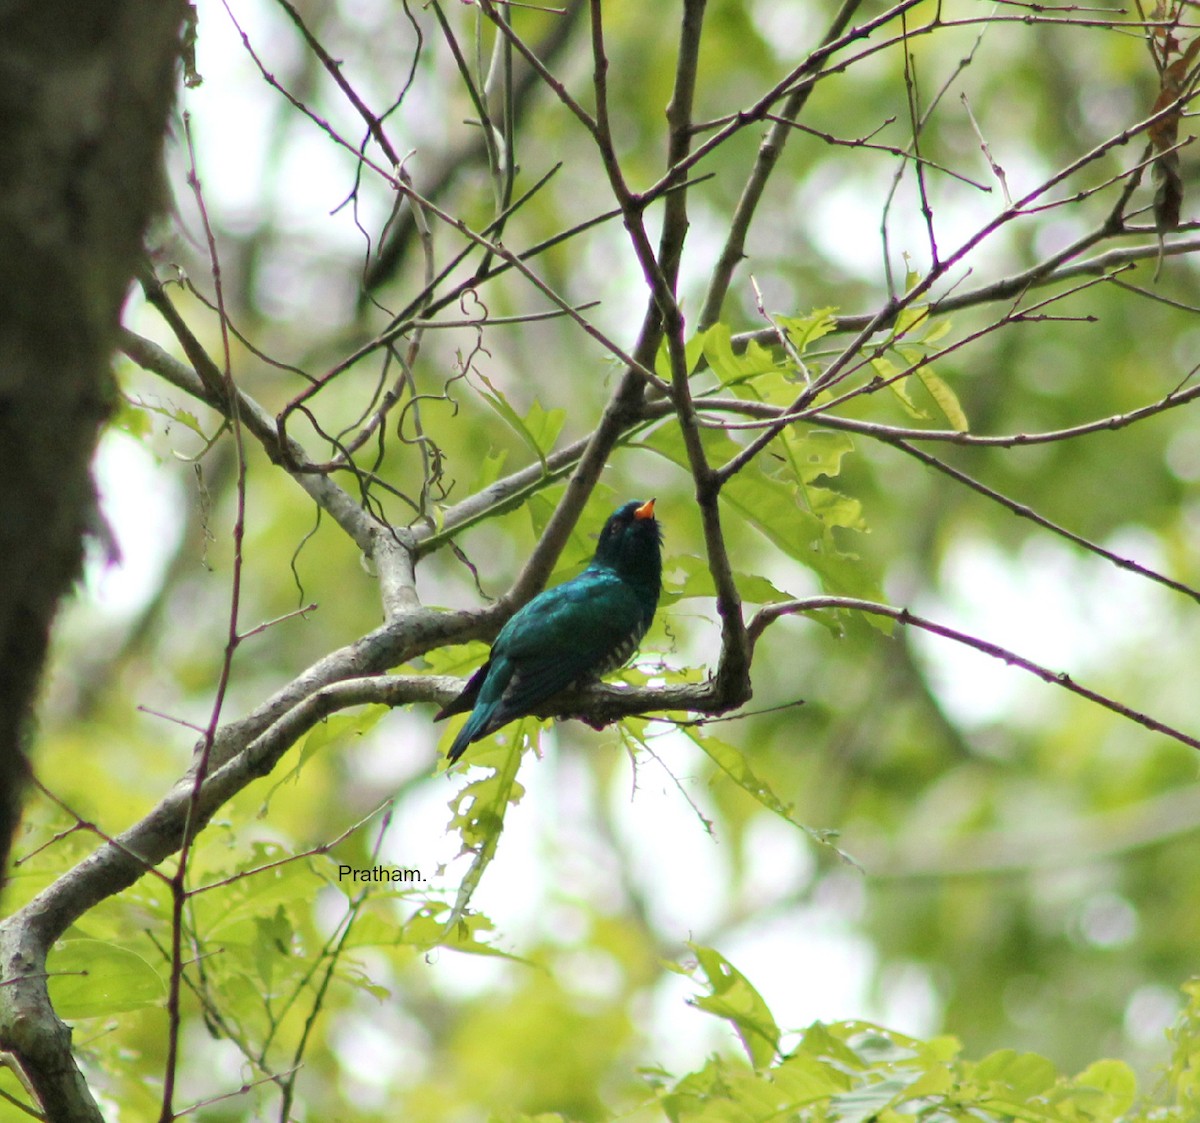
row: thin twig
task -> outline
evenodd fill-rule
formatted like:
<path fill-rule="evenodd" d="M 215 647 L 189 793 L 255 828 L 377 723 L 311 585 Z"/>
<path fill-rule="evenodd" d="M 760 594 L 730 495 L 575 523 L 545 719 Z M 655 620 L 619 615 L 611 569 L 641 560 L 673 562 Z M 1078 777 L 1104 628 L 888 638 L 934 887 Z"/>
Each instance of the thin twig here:
<path fill-rule="evenodd" d="M 160 1123 L 170 1123 L 174 1119 L 173 1100 L 178 1061 L 179 1036 L 181 1027 L 180 980 L 183 972 L 182 945 L 186 882 L 192 845 L 200 827 L 197 811 L 231 677 L 234 656 L 241 641 L 239 620 L 244 562 L 243 552 L 246 524 L 246 456 L 239 402 L 234 383 L 230 337 L 226 321 L 224 293 L 219 254 L 196 167 L 189 117 L 185 112 L 183 120 L 189 161 L 188 181 L 196 201 L 207 244 L 222 341 L 224 398 L 229 403 L 236 462 L 236 506 L 232 530 L 233 549 L 227 634 L 209 719 L 195 764 L 175 873 L 170 880 L 172 901 L 171 960 L 167 1001 L 168 1038 L 164 1068 Z"/>

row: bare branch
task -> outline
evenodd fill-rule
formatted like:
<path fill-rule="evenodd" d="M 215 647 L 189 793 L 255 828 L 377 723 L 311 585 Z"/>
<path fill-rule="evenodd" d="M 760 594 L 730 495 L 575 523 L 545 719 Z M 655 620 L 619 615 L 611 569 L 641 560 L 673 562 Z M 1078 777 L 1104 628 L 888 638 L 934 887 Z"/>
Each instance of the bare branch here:
<path fill-rule="evenodd" d="M 698 329 L 703 331 L 718 320 L 735 270 L 745 255 L 745 240 L 770 176 L 788 139 L 790 127 L 805 106 L 812 89 L 811 84 L 796 87 L 788 96 L 780 113 L 768 115 L 767 111 L 775 99 L 769 95 L 769 101 L 762 108 L 762 117 L 770 116 L 772 123 L 763 138 L 755 162 L 730 221 L 730 230 L 713 273 L 698 319 Z M 843 0 L 818 49 L 781 85 L 785 87 L 802 74 L 816 70 L 825 57 L 836 49 L 862 0 Z M 726 126 L 728 130 L 742 125 L 740 118 Z M 683 171 L 684 156 L 677 162 Z"/>
<path fill-rule="evenodd" d="M 983 447 L 1017 447 L 1069 440 L 1090 434 L 1119 429 L 1200 398 L 1200 384 L 1184 389 L 1175 390 L 1161 399 L 1125 413 L 1113 415 L 1058 430 L 1010 434 L 987 435 L 955 430 L 913 428 L 887 425 L 829 413 L 823 409 L 809 410 L 799 414 L 786 415 L 785 408 L 748 400 L 707 397 L 697 400 L 701 411 L 735 413 L 777 421 L 787 416 L 794 421 L 804 420 L 824 427 L 856 433 L 886 442 L 897 440 L 934 442 Z M 722 423 L 721 427 L 733 430 L 739 429 L 738 423 Z"/>
<path fill-rule="evenodd" d="M 855 611 L 890 618 L 903 625 L 912 626 L 969 647 L 1009 665 L 1017 666 L 1045 682 L 1058 686 L 1151 731 L 1160 733 L 1191 748 L 1200 749 L 1200 739 L 1135 710 L 1108 696 L 1077 683 L 1066 672 L 1056 672 L 1001 646 L 919 616 L 905 609 L 853 598 L 835 597 L 813 597 L 770 605 L 760 610 L 750 621 L 749 630 L 752 641 L 756 641 L 771 623 L 786 616 L 816 611 L 829 610 L 840 612 Z"/>

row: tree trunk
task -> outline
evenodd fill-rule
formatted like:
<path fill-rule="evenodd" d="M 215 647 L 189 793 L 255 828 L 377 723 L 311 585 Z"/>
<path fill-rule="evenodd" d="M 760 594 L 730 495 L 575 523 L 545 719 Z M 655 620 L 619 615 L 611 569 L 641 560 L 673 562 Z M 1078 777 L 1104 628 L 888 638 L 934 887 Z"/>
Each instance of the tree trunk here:
<path fill-rule="evenodd" d="M 20 806 L 34 703 L 56 606 L 79 573 L 84 532 L 95 511 L 89 459 L 112 398 L 110 366 L 122 303 L 140 258 L 145 226 L 163 200 L 161 153 L 173 96 L 184 0 L 0 0 L 0 874 L 5 868 Z M 50 1011 L 43 982 L 25 978 L 38 967 L 16 953 L 0 963 L 6 1009 L 0 1008 L 0 1046 L 17 1054 L 50 1119 L 99 1119 L 99 1114 L 69 1054 L 69 1032 Z"/>

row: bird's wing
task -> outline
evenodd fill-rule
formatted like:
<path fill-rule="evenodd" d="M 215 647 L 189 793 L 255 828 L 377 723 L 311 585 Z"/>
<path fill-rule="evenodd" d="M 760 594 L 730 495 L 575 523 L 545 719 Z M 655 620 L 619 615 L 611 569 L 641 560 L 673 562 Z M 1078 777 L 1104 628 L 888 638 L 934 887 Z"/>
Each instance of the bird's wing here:
<path fill-rule="evenodd" d="M 462 691 L 435 715 L 434 721 L 440 721 L 452 715 L 470 710 L 474 706 L 492 665 L 490 657 L 472 676 Z"/>
<path fill-rule="evenodd" d="M 639 640 L 647 625 L 634 590 L 613 573 L 588 570 L 578 578 L 544 592 L 514 615 L 499 635 L 493 649 L 493 657 L 503 657 L 513 669 L 488 725 L 492 730 L 525 713 L 570 684 L 603 666 L 614 652 Z"/>

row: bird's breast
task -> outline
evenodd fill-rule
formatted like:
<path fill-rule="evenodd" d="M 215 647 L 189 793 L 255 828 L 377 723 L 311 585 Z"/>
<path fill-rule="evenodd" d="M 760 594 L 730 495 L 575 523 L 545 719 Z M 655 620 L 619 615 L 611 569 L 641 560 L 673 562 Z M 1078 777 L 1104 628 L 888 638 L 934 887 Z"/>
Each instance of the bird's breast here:
<path fill-rule="evenodd" d="M 635 651 L 646 629 L 639 624 L 609 652 L 592 673 L 596 675 L 603 675 L 624 665 Z"/>

